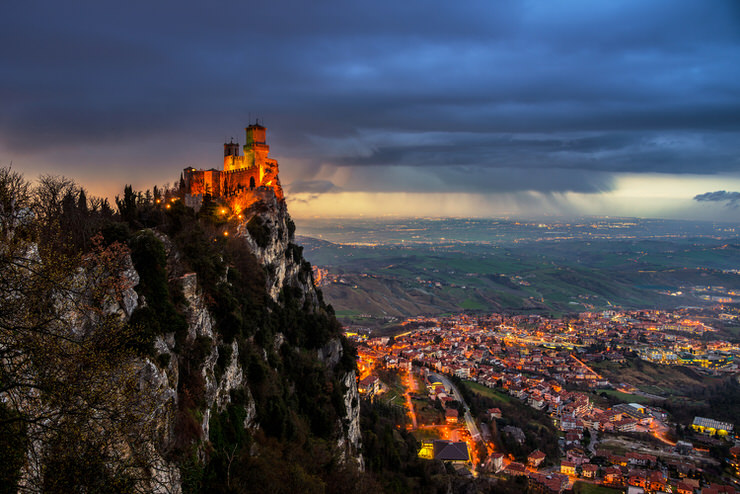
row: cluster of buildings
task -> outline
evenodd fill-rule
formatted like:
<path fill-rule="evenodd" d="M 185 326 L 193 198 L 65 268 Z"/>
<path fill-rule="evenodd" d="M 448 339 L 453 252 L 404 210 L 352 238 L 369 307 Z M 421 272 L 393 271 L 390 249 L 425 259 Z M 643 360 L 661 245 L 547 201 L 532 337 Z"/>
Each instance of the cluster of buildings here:
<path fill-rule="evenodd" d="M 536 374 L 548 380 L 563 383 L 583 382 L 587 387 L 608 387 L 610 383 L 587 365 L 590 361 L 609 360 L 623 362 L 626 354 L 635 354 L 646 360 L 667 364 L 686 365 L 718 372 L 735 373 L 738 369 L 736 357 L 740 357 L 740 346 L 721 339 L 701 339 L 702 334 L 713 330 L 705 324 L 679 313 L 653 310 L 649 311 L 606 311 L 598 313 L 580 313 L 577 318 L 552 319 L 537 315 L 521 316 L 507 316 L 495 314 L 484 317 L 461 315 L 445 318 L 411 318 L 404 323 L 420 328 L 398 337 L 390 349 L 385 348 L 388 338 L 372 338 L 364 340 L 371 349 L 381 349 L 388 367 L 408 367 L 412 361 L 464 379 L 472 379 L 490 386 L 500 382 L 516 391 L 522 379 L 519 374 Z M 553 395 L 542 389 L 533 399 L 545 405 Z"/>
<path fill-rule="evenodd" d="M 672 478 L 666 473 L 665 462 L 661 462 L 653 455 L 629 452 L 622 456 L 600 451 L 596 453 L 606 461 L 599 465 L 590 463 L 579 464 L 569 460 L 562 460 L 559 471 L 538 470 L 538 460 L 545 455 L 538 451 L 529 455 L 527 464 L 512 462 L 500 468 L 503 473 L 509 476 L 527 477 L 528 492 L 545 493 L 559 493 L 565 491 L 577 477 L 585 481 L 622 490 L 627 488 L 629 493 L 727 494 L 734 494 L 738 491 L 732 485 L 715 483 L 702 484 L 699 480 L 685 476 L 678 478 Z M 681 470 L 684 466 L 680 460 L 672 460 L 667 463 L 672 469 Z M 504 455 L 500 454 L 494 455 L 500 462 Z M 735 459 L 740 451 L 734 451 Z"/>
<path fill-rule="evenodd" d="M 704 372 L 737 372 L 735 356 L 740 355 L 738 347 L 725 341 L 700 339 L 711 327 L 684 314 L 659 311 L 610 311 L 599 313 L 586 313 L 566 319 L 552 319 L 539 316 L 506 316 L 497 314 L 481 317 L 464 315 L 442 318 L 417 317 L 406 321 L 409 331 L 390 339 L 354 336 L 364 343 L 358 346 L 361 373 L 360 393 L 378 393 L 383 387 L 372 371 L 376 364 L 409 372 L 416 366 L 469 380 L 505 392 L 531 407 L 548 414 L 563 434 L 561 467 L 542 471 L 539 467 L 545 457 L 540 451 L 533 452 L 526 464 L 511 461 L 498 451 L 489 455 L 490 470 L 511 475 L 527 475 L 530 487 L 537 492 L 560 492 L 576 478 L 618 487 L 631 487 L 649 492 L 724 492 L 701 489 L 685 476 L 692 463 L 676 464 L 675 471 L 684 473 L 680 480 L 667 476 L 666 462 L 648 454 L 632 453 L 622 456 L 594 451 L 595 445 L 584 439 L 585 431 L 647 433 L 659 439 L 672 450 L 693 451 L 690 443 L 672 442 L 665 434 L 667 413 L 660 408 L 636 403 L 624 403 L 605 408 L 594 405 L 587 390 L 612 387 L 630 388 L 622 382 L 614 385 L 592 368 L 593 362 L 602 360 L 625 361 L 627 356 L 678 365 L 690 365 Z M 732 435 L 733 425 L 697 416 L 692 426 L 695 431 L 718 436 Z M 658 350 L 677 353 L 678 359 L 653 358 Z M 490 409 L 490 417 L 501 418 L 500 409 Z M 591 463 L 595 456 L 599 457 L 599 464 Z"/>
<path fill-rule="evenodd" d="M 570 476 L 579 475 L 583 478 L 597 481 L 603 485 L 619 488 L 629 488 L 629 492 L 700 494 L 731 493 L 737 492 L 733 486 L 727 484 L 711 483 L 703 485 L 701 481 L 689 476 L 693 467 L 684 461 L 677 459 L 660 459 L 653 455 L 633 452 L 628 452 L 623 455 L 618 455 L 605 451 L 596 450 L 596 455 L 604 460 L 601 465 L 589 464 L 577 465 L 569 461 L 562 461 L 561 466 L 561 472 Z M 675 472 L 675 477 L 668 473 Z"/>

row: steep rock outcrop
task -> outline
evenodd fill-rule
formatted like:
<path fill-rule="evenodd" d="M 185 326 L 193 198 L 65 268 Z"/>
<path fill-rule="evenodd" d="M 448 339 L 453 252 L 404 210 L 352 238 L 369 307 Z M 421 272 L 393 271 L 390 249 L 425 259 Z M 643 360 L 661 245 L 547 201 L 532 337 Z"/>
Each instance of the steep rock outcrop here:
<path fill-rule="evenodd" d="M 100 459 L 102 470 L 117 462 L 128 465 L 125 475 L 135 480 L 137 491 L 167 493 L 199 490 L 197 480 L 215 456 L 220 462 L 213 471 L 234 460 L 238 444 L 243 456 L 260 457 L 265 436 L 298 445 L 328 444 L 325 457 L 362 468 L 359 422 L 359 400 L 353 361 L 348 356 L 335 319 L 314 286 L 310 264 L 302 258 L 302 248 L 293 243 L 294 227 L 284 203 L 271 196 L 250 206 L 240 221 L 229 223 L 240 251 L 237 256 L 257 258 L 241 265 L 244 271 L 232 278 L 238 267 L 228 265 L 226 248 L 213 235 L 214 224 L 201 220 L 182 206 L 179 230 L 166 222 L 174 219 L 163 215 L 163 224 L 131 233 L 128 225 L 113 232 L 131 247 L 111 242 L 83 258 L 83 266 L 70 274 L 68 290 L 51 299 L 64 329 L 80 338 L 95 331 L 106 337 L 107 318 L 122 338 L 113 343 L 125 349 L 127 355 L 109 366 L 101 356 L 101 401 L 108 400 L 112 417 L 91 416 L 88 430 L 105 427 L 110 431 L 111 456 Z M 28 458 L 19 484 L 28 492 L 42 492 L 44 465 L 37 459 L 52 456 L 41 431 L 26 448 Z M 265 287 L 260 296 L 234 286 L 242 276 L 252 276 L 253 284 Z M 129 421 L 125 430 L 110 425 L 124 415 Z M 74 376 L 75 368 L 70 364 L 65 376 Z M 228 305 L 217 297 L 233 298 Z M 188 242 L 199 244 L 193 253 Z M 36 252 L 33 262 L 41 262 Z"/>
<path fill-rule="evenodd" d="M 281 290 L 286 286 L 299 287 L 304 297 L 308 298 L 312 309 L 318 306 L 318 299 L 309 265 L 304 264 L 299 250 L 292 244 L 295 226 L 289 216 L 285 203 L 272 196 L 268 199 L 256 203 L 243 213 L 245 219 L 237 227 L 237 235 L 244 239 L 267 272 L 267 290 L 272 300 L 277 301 Z"/>
<path fill-rule="evenodd" d="M 244 239 L 265 269 L 267 274 L 267 290 L 273 301 L 279 301 L 281 291 L 287 287 L 296 288 L 300 296 L 300 303 L 312 311 L 320 310 L 320 296 L 313 282 L 313 274 L 310 264 L 302 258 L 302 248 L 293 243 L 295 227 L 289 216 L 285 203 L 274 198 L 255 203 L 244 214 L 245 219 L 237 226 L 237 235 Z M 344 458 L 353 458 L 362 469 L 363 463 L 360 453 L 361 444 L 359 399 L 355 371 L 349 371 L 339 377 L 345 391 L 343 400 L 346 413 L 338 426 L 343 432 L 337 443 Z M 342 358 L 344 350 L 339 338 L 332 338 L 327 344 L 317 350 L 317 357 L 330 370 L 336 368 Z"/>
<path fill-rule="evenodd" d="M 174 332 L 158 336 L 155 342 L 156 351 L 161 355 L 168 355 L 168 362 L 160 377 L 160 385 L 168 391 L 161 396 L 173 397 L 182 410 L 183 379 L 190 379 L 182 375 L 193 362 L 183 353 L 183 348 L 201 347 L 205 352 L 197 361 L 197 373 L 203 381 L 203 402 L 194 415 L 198 417 L 198 456 L 204 463 L 208 458 L 208 447 L 203 446 L 212 439 L 211 423 L 232 405 L 234 393 L 240 394 L 239 406 L 243 408 L 241 426 L 249 430 L 259 430 L 257 406 L 245 366 L 247 352 L 255 350 L 254 341 L 226 338 L 212 312 L 212 303 L 200 284 L 198 275 L 183 268 L 184 257 L 168 236 L 158 232 L 157 236 L 166 250 L 168 271 L 182 295 L 182 308 L 188 326 L 183 343 L 177 344 Z M 241 213 L 242 218 L 235 226 L 235 237 L 246 245 L 265 272 L 265 290 L 275 307 L 267 310 L 279 313 L 284 302 L 282 296 L 287 288 L 299 299 L 293 303 L 307 313 L 326 314 L 326 310 L 313 283 L 311 267 L 302 257 L 302 249 L 293 243 L 294 227 L 284 202 L 269 196 L 267 200 L 259 201 Z M 338 336 L 333 336 L 320 348 L 313 350 L 315 357 L 340 384 L 343 412 L 335 426 L 336 445 L 341 461 L 350 461 L 362 469 L 359 397 L 354 370 L 341 370 L 344 348 Z M 305 351 L 298 348 L 284 349 L 289 343 L 284 333 L 276 332 L 269 346 L 258 351 L 264 366 L 275 367 L 273 355 Z M 174 436 L 178 421 L 172 421 L 166 426 L 170 429 L 163 436 L 171 439 L 170 444 L 178 442 Z M 221 276 L 218 282 L 229 286 L 228 265 Z M 259 448 L 253 448 L 254 454 L 259 454 Z M 181 488 L 173 485 L 174 492 Z M 257 327 L 257 337 L 262 329 Z M 292 386 L 302 386 L 299 381 Z"/>
<path fill-rule="evenodd" d="M 242 389 L 247 395 L 247 415 L 244 423 L 248 426 L 253 426 L 255 418 L 255 408 L 244 372 L 239 362 L 239 346 L 236 340 L 227 345 L 230 349 L 230 356 L 227 365 L 221 376 L 216 376 L 216 367 L 219 356 L 219 350 L 222 339 L 215 322 L 207 307 L 202 291 L 198 285 L 196 273 L 189 273 L 180 278 L 180 285 L 187 304 L 186 308 L 188 327 L 187 343 L 191 343 L 199 338 L 209 342 L 209 351 L 202 363 L 199 371 L 205 383 L 205 407 L 201 423 L 202 437 L 209 438 L 209 426 L 212 410 L 222 411 L 227 404 L 231 402 L 231 390 Z"/>
<path fill-rule="evenodd" d="M 360 469 L 364 469 L 364 463 L 363 458 L 359 453 L 361 448 L 360 407 L 360 397 L 357 386 L 356 374 L 353 370 L 345 374 L 342 382 L 345 388 L 344 399 L 344 405 L 346 410 L 346 414 L 342 421 L 345 433 L 339 440 L 339 444 L 340 450 L 344 452 L 346 458 L 350 458 L 356 462 Z"/>

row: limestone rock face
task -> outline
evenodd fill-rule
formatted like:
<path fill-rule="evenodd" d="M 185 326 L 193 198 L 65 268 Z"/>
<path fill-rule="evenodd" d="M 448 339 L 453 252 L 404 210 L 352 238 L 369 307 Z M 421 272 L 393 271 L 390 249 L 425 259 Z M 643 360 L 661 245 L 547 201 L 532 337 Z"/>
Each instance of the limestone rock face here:
<path fill-rule="evenodd" d="M 317 307 L 318 300 L 310 268 L 294 258 L 291 247 L 293 240 L 292 231 L 293 227 L 284 202 L 278 200 L 274 195 L 267 199 L 254 204 L 244 213 L 245 219 L 237 228 L 237 235 L 244 239 L 267 272 L 267 290 L 273 300 L 277 301 L 282 287 L 289 286 L 300 288 L 303 297 L 307 297 L 312 307 Z"/>
<path fill-rule="evenodd" d="M 310 265 L 302 260 L 295 252 L 292 222 L 289 217 L 285 203 L 276 199 L 272 199 L 257 204 L 244 213 L 246 219 L 237 227 L 237 234 L 245 240 L 267 272 L 267 289 L 273 301 L 278 301 L 281 290 L 285 287 L 297 288 L 302 302 L 315 311 L 319 306 L 319 297 L 313 282 L 313 274 Z M 344 399 L 346 414 L 339 426 L 344 432 L 339 442 L 340 450 L 344 452 L 345 459 L 352 458 L 362 469 L 363 465 L 360 449 L 361 440 L 360 421 L 360 400 L 354 371 L 345 374 L 341 379 L 345 390 Z M 342 359 L 343 349 L 339 338 L 334 338 L 317 351 L 317 357 L 329 369 L 334 369 Z M 270 233 L 263 236 L 255 225 L 264 225 L 263 233 Z M 282 343 L 282 334 L 276 345 L 278 349 Z"/>
<path fill-rule="evenodd" d="M 201 423 L 201 427 L 204 439 L 209 437 L 209 423 L 212 408 L 221 411 L 231 402 L 230 391 L 237 389 L 244 389 L 248 397 L 248 412 L 246 421 L 250 426 L 254 426 L 255 406 L 245 379 L 245 374 L 239 362 L 239 355 L 240 351 L 238 343 L 234 341 L 230 343 L 231 354 L 227 365 L 222 375 L 217 378 L 215 369 L 219 356 L 219 345 L 222 341 L 214 320 L 207 307 L 202 291 L 199 286 L 196 273 L 187 273 L 179 279 L 183 294 L 187 303 L 188 336 L 186 342 L 191 342 L 197 338 L 205 339 L 210 342 L 210 350 L 199 371 L 205 383 L 205 394 L 206 406 Z"/>
<path fill-rule="evenodd" d="M 337 337 L 331 340 L 323 347 L 318 350 L 318 357 L 327 367 L 332 368 L 338 364 L 343 354 L 341 343 Z"/>
<path fill-rule="evenodd" d="M 230 391 L 236 389 L 244 384 L 244 374 L 239 362 L 239 346 L 235 340 L 231 345 L 231 357 L 228 365 L 215 391 L 214 397 L 214 401 L 218 409 L 223 409 L 231 400 L 230 395 Z M 254 408 L 253 400 L 249 400 L 251 404 L 250 408 Z M 249 394 L 249 388 L 245 389 Z M 251 419 L 255 418 L 252 415 Z"/>
<path fill-rule="evenodd" d="M 139 374 L 140 386 L 149 388 L 154 395 L 156 404 L 154 421 L 156 434 L 151 439 L 151 443 L 146 446 L 152 458 L 151 467 L 148 473 L 152 478 L 140 488 L 148 489 L 152 492 L 164 494 L 178 494 L 182 493 L 180 470 L 174 462 L 166 460 L 163 454 L 162 445 L 170 443 L 174 440 L 174 431 L 172 427 L 175 417 L 177 395 L 176 388 L 176 380 L 173 385 L 167 370 L 160 369 L 152 362 L 147 359 L 141 363 Z M 174 365 L 174 378 L 177 379 L 177 367 Z"/>
<path fill-rule="evenodd" d="M 127 286 L 122 292 L 117 300 L 112 302 L 107 311 L 110 313 L 117 313 L 122 317 L 129 318 L 132 314 L 139 304 L 139 298 L 134 288 L 139 282 L 139 277 L 132 263 L 130 256 L 125 257 L 126 266 L 123 275 L 128 281 Z"/>
<path fill-rule="evenodd" d="M 344 403 L 346 410 L 346 415 L 343 419 L 343 424 L 345 427 L 345 435 L 339 441 L 339 446 L 341 451 L 345 452 L 345 459 L 350 459 L 356 462 L 360 469 L 364 469 L 364 464 L 362 456 L 359 453 L 361 446 L 360 407 L 360 399 L 355 372 L 352 371 L 345 374 L 343 384 L 346 390 L 344 396 Z"/>
<path fill-rule="evenodd" d="M 143 481 L 139 488 L 158 494 L 182 494 L 180 470 L 174 462 L 165 459 L 163 446 L 174 441 L 174 423 L 177 399 L 177 384 L 179 376 L 178 367 L 171 362 L 167 369 L 162 369 L 149 359 L 145 358 L 134 363 L 140 390 L 147 390 L 154 402 L 152 421 L 154 422 L 153 436 L 145 447 L 151 457 L 151 467 L 147 473 L 151 478 L 147 481 Z M 127 255 L 126 268 L 123 275 L 128 281 L 127 287 L 116 303 L 112 303 L 107 311 L 129 318 L 138 306 L 140 300 L 134 288 L 139 282 L 140 278 L 131 261 L 131 257 Z M 154 344 L 156 350 L 160 353 L 173 353 L 175 344 L 173 334 L 157 337 Z"/>
<path fill-rule="evenodd" d="M 339 450 L 343 452 L 343 458 L 355 461 L 362 470 L 364 466 L 362 458 L 359 453 L 361 442 L 360 417 L 360 398 L 358 390 L 355 371 L 345 372 L 341 379 L 344 392 L 343 400 L 346 413 L 341 419 L 340 426 L 344 432 L 338 441 Z M 334 338 L 317 351 L 317 357 L 329 368 L 335 368 L 343 356 L 343 348 L 338 338 Z"/>
<path fill-rule="evenodd" d="M 183 294 L 187 302 L 188 339 L 192 340 L 200 336 L 209 338 L 213 338 L 213 327 L 214 323 L 213 319 L 208 311 L 201 292 L 197 282 L 197 277 L 196 273 L 188 273 L 180 278 L 180 282 Z"/>
<path fill-rule="evenodd" d="M 174 241 L 155 229 L 152 234 L 162 243 L 166 255 L 169 289 L 179 290 L 177 312 L 185 317 L 187 329 L 163 328 L 153 341 L 154 354 L 150 357 L 135 357 L 125 370 L 135 376 L 139 392 L 145 393 L 152 407 L 144 413 L 149 428 L 139 445 L 150 457 L 148 470 L 142 473 L 138 489 L 143 492 L 170 493 L 179 494 L 183 491 L 182 474 L 171 453 L 180 439 L 177 435 L 178 414 L 182 415 L 181 405 L 186 398 L 182 385 L 194 375 L 201 381 L 203 402 L 192 416 L 196 423 L 195 451 L 202 462 L 206 459 L 212 417 L 227 409 L 236 391 L 246 411 L 242 425 L 247 429 L 258 429 L 257 409 L 242 362 L 253 348 L 240 348 L 239 341 L 244 345 L 254 345 L 250 338 L 225 340 L 211 311 L 214 302 L 205 294 L 197 274 L 189 271 L 182 253 L 178 252 Z M 280 310 L 281 294 L 289 287 L 304 310 L 328 314 L 313 283 L 311 267 L 302 257 L 301 248 L 293 244 L 293 226 L 284 203 L 273 195 L 244 211 L 244 220 L 238 224 L 236 234 L 254 254 L 266 273 L 266 291 L 274 303 L 268 310 Z M 339 418 L 334 435 L 343 461 L 353 461 L 362 469 L 359 397 L 355 372 L 341 369 L 343 346 L 339 337 L 333 337 L 321 348 L 312 350 L 314 358 L 321 362 L 341 387 L 345 414 Z M 118 292 L 105 295 L 101 306 L 104 314 L 115 315 L 122 321 L 130 320 L 137 310 L 152 305 L 134 289 L 142 277 L 128 256 L 119 268 L 124 282 Z M 75 300 L 59 300 L 60 307 L 70 307 L 67 319 L 71 331 L 84 323 L 73 310 Z M 96 273 L 82 269 L 76 274 L 75 285 L 80 287 L 94 286 Z M 276 332 L 271 343 L 273 355 L 278 355 L 289 344 L 285 334 Z M 195 365 L 188 361 L 183 349 L 197 347 L 202 354 Z M 28 479 L 39 472 L 29 465 L 25 473 Z M 35 443 L 28 452 L 30 458 L 39 446 Z M 219 283 L 228 283 L 228 276 L 224 273 Z M 268 363 L 267 351 L 263 347 L 264 361 Z M 218 358 L 224 350 L 229 358 Z M 296 353 L 306 350 L 295 348 Z M 301 386 L 298 381 L 291 386 Z"/>

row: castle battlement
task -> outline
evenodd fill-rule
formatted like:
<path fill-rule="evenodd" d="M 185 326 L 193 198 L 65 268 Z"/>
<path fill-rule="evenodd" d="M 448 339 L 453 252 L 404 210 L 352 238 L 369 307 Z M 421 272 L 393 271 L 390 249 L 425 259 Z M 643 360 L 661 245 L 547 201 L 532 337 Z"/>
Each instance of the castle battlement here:
<path fill-rule="evenodd" d="M 245 196 L 258 190 L 262 193 L 270 189 L 278 200 L 284 200 L 284 195 L 279 181 L 277 160 L 268 157 L 269 147 L 266 143 L 266 128 L 256 123 L 246 127 L 246 143 L 243 147 L 243 155 L 239 156 L 239 144 L 232 141 L 224 144 L 224 166 L 222 170 L 212 168 L 207 170 L 190 167 L 183 169 L 181 187 L 187 204 L 194 206 L 199 205 L 205 195 L 214 198 L 244 198 L 246 202 L 252 202 Z"/>

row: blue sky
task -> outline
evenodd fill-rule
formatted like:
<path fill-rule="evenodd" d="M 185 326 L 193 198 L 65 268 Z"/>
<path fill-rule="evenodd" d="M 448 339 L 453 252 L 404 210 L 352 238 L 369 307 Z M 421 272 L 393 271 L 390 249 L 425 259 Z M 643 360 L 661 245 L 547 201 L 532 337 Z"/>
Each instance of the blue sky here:
<path fill-rule="evenodd" d="M 0 108 L 0 165 L 11 165 L 31 178 L 43 173 L 72 176 L 96 195 L 115 195 L 126 182 L 142 188 L 175 180 L 184 166 L 220 167 L 223 140 L 232 136 L 243 142 L 243 128 L 257 116 L 268 128 L 268 136 L 294 216 L 412 214 L 471 216 L 589 214 L 739 220 L 740 212 L 733 192 L 740 191 L 740 3 L 733 1 L 592 1 L 348 2 L 344 1 L 196 2 L 57 2 L 3 2 L 0 8 Z"/>

